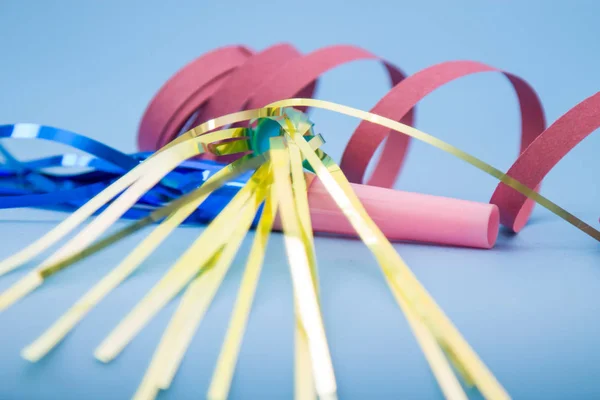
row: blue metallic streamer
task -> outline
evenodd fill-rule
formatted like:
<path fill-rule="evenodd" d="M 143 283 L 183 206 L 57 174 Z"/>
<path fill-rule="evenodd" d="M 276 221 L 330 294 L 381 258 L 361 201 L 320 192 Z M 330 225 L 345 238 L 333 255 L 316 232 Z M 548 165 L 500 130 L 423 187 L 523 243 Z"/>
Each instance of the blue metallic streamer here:
<path fill-rule="evenodd" d="M 76 133 L 52 127 L 29 123 L 25 124 L 0 125 L 0 139 L 15 139 L 44 140 L 69 146 L 87 154 L 67 153 L 21 162 L 0 144 L 0 153 L 5 161 L 0 164 L 0 209 L 30 207 L 69 211 L 76 209 L 131 169 L 149 157 L 153 153 L 145 152 L 126 154 L 100 142 Z M 209 177 L 226 164 L 208 160 L 187 160 L 179 166 L 162 181 L 144 195 L 124 217 L 129 218 L 141 218 L 158 207 L 199 186 Z M 247 173 L 212 193 L 209 197 L 188 219 L 185 223 L 207 223 L 215 217 L 246 182 L 251 174 Z"/>

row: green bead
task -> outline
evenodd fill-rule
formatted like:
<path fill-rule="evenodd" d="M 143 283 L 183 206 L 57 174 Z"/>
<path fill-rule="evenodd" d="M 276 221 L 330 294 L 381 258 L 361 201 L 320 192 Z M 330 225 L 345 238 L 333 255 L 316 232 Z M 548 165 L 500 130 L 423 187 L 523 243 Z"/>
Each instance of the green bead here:
<path fill-rule="evenodd" d="M 314 135 L 312 129 L 313 124 L 303 112 L 292 108 L 284 108 L 282 116 L 267 117 L 257 119 L 251 122 L 250 127 L 250 148 L 256 155 L 261 154 L 269 150 L 270 138 L 283 135 L 284 131 L 280 123 L 283 118 L 287 118 L 300 130 L 307 131 L 304 136 L 306 140 L 310 140 Z M 308 162 L 305 159 L 302 166 L 313 173 L 314 171 Z"/>
<path fill-rule="evenodd" d="M 257 154 L 261 154 L 269 150 L 270 138 L 280 136 L 282 133 L 282 129 L 280 124 L 276 120 L 268 118 L 260 118 L 255 122 L 255 126 L 250 133 L 251 138 L 250 141 L 250 148 Z"/>

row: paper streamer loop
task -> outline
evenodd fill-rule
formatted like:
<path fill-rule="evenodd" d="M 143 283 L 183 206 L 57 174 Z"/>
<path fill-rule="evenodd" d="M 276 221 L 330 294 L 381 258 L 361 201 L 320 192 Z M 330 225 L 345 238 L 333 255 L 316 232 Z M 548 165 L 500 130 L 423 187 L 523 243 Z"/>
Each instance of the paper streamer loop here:
<path fill-rule="evenodd" d="M 144 150 L 157 150 L 178 134 L 182 124 L 198 109 L 202 108 L 193 119 L 196 124 L 217 116 L 241 110 L 262 107 L 272 102 L 288 98 L 310 96 L 320 75 L 337 66 L 359 59 L 376 59 L 383 63 L 389 73 L 393 88 L 372 108 L 370 112 L 410 125 L 414 122 L 414 106 L 423 98 L 438 88 L 461 77 L 483 72 L 499 72 L 504 74 L 513 86 L 518 97 L 521 114 L 521 127 L 520 156 L 506 174 L 534 190 L 538 190 L 545 175 L 568 151 L 598 126 L 596 114 L 600 114 L 600 107 L 594 96 L 572 109 L 546 130 L 544 112 L 538 96 L 529 84 L 518 76 L 482 63 L 470 61 L 445 62 L 425 69 L 406 78 L 405 74 L 392 64 L 367 51 L 354 46 L 337 45 L 323 48 L 302 56 L 288 44 L 278 44 L 254 55 L 240 47 L 234 47 L 244 54 L 238 65 L 233 66 L 231 60 L 223 65 L 218 87 L 214 87 L 210 95 L 198 96 L 195 102 L 189 100 L 189 93 L 168 94 L 162 89 L 153 100 L 140 125 L 139 140 Z M 391 187 L 399 174 L 409 145 L 409 136 L 391 132 L 386 128 L 363 120 L 353 134 L 343 154 L 340 166 L 351 182 L 362 183 L 365 179 L 365 171 L 376 150 L 387 136 L 387 141 L 372 174 L 367 183 L 374 186 Z M 525 226 L 535 202 L 500 182 L 489 201 L 499 207 L 502 224 L 516 232 Z M 145 127 L 149 126 L 155 112 L 165 116 L 167 111 L 155 111 L 163 107 L 167 110 L 188 100 L 187 115 L 179 119 L 180 125 L 172 124 L 160 136 L 149 133 Z M 165 86 L 193 79 L 186 75 L 187 65 Z M 206 85 L 207 80 L 214 81 L 215 76 L 203 75 L 196 85 Z M 217 54 L 217 50 L 195 61 L 201 63 L 210 55 Z M 233 46 L 220 51 L 233 51 Z"/>
<path fill-rule="evenodd" d="M 513 85 L 520 103 L 522 132 L 521 133 L 521 152 L 544 130 L 545 124 L 544 112 L 538 97 L 533 89 L 521 78 L 481 63 L 466 61 L 441 63 L 423 70 L 411 76 L 397 85 L 377 103 L 371 112 L 398 121 L 423 98 L 438 88 L 461 77 L 483 72 L 502 72 Z M 384 127 L 363 121 L 352 136 L 345 150 L 340 165 L 351 182 L 363 182 L 367 166 L 381 142 L 387 137 L 387 141 L 378 163 L 368 184 L 376 186 L 391 187 L 399 174 L 410 140 L 408 136 L 389 131 Z M 512 223 L 521 209 L 526 222 L 535 204 L 531 200 L 513 213 L 504 205 L 505 201 L 501 197 L 491 202 L 499 206 L 505 224 L 517 232 L 521 228 Z"/>
<path fill-rule="evenodd" d="M 154 151 L 163 140 L 164 136 L 175 130 L 179 130 L 196 110 L 212 97 L 219 86 L 231 71 L 243 64 L 251 55 L 252 51 L 242 46 L 231 46 L 218 49 L 208 53 L 191 62 L 180 70 L 163 85 L 146 110 L 139 127 L 138 144 L 139 148 L 145 151 Z"/>
<path fill-rule="evenodd" d="M 536 187 L 553 167 L 572 149 L 590 134 L 600 127 L 600 91 L 583 101 L 568 111 L 536 138 L 521 154 L 513 165 L 509 169 L 506 174 L 513 177 L 529 187 Z M 528 198 L 506 186 L 501 184 L 496 189 L 490 202 L 497 204 L 502 204 L 501 222 L 508 226 L 515 226 L 517 231 L 525 225 L 528 216 L 519 215 L 519 211 Z"/>

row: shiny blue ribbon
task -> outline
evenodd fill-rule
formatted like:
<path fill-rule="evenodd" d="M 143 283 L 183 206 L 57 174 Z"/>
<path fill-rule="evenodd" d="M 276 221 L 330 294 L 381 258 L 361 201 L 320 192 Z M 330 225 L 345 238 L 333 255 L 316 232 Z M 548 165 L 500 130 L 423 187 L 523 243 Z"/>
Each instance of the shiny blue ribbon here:
<path fill-rule="evenodd" d="M 67 145 L 87 154 L 68 153 L 25 161 L 18 160 L 4 147 L 0 144 L 0 154 L 4 160 L 0 165 L 0 209 L 30 207 L 69 211 L 76 209 L 152 154 L 147 152 L 126 154 L 95 140 L 76 133 L 52 127 L 34 124 L 16 124 L 12 125 L 0 125 L 0 138 L 45 140 L 51 142 Z M 189 160 L 182 163 L 142 197 L 123 217 L 130 218 L 139 218 L 200 185 L 209 177 L 225 165 L 221 163 L 208 160 Z M 250 171 L 212 193 L 202 205 L 188 218 L 187 223 L 206 223 L 213 219 L 249 178 Z"/>

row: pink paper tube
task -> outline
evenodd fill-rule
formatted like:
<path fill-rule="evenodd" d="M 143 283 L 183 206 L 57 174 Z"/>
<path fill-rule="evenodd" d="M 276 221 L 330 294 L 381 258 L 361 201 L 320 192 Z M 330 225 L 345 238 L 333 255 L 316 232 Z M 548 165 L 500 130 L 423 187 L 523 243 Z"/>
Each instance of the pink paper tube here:
<path fill-rule="evenodd" d="M 497 238 L 499 225 L 499 211 L 496 205 L 416 193 L 400 191 L 379 187 L 356 184 L 352 184 L 353 189 L 363 204 L 367 212 L 390 241 L 408 241 L 432 243 L 487 249 L 493 247 Z M 314 178 L 309 184 L 308 197 L 313 228 L 317 232 L 356 236 L 353 228 L 318 178 Z"/>

